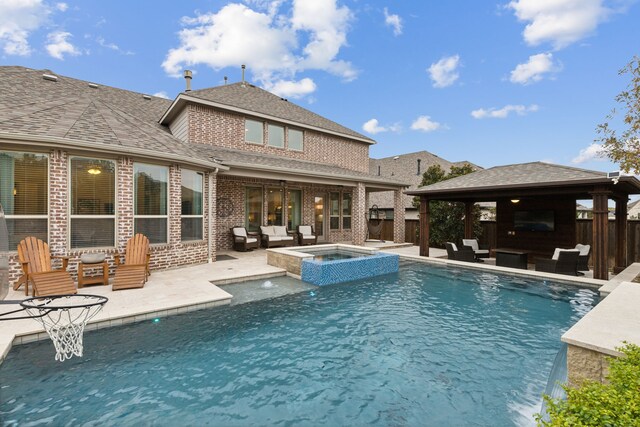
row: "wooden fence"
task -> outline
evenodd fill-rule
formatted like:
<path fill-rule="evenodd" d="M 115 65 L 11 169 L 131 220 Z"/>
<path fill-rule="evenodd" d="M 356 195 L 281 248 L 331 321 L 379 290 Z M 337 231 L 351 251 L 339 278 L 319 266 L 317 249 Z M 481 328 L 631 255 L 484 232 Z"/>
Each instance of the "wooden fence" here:
<path fill-rule="evenodd" d="M 629 220 L 627 224 L 627 258 L 629 263 L 636 262 L 640 262 L 640 220 Z M 592 245 L 592 219 L 578 219 L 576 225 L 576 242 L 586 244 Z M 497 229 L 495 221 L 482 221 L 482 234 L 479 239 L 480 243 L 487 244 L 492 248 L 496 248 L 496 241 Z M 405 242 L 413 243 L 415 245 L 419 245 L 417 230 L 419 227 L 419 221 L 407 219 L 405 222 Z M 609 220 L 609 245 L 608 250 L 611 266 L 615 255 L 615 221 Z M 382 233 L 382 240 L 393 241 L 393 220 L 385 220 L 383 224 Z"/>

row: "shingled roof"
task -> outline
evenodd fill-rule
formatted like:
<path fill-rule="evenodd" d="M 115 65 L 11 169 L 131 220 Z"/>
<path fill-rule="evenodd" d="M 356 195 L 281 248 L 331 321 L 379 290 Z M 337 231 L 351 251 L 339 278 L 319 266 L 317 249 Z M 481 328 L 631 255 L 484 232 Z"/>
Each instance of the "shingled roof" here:
<path fill-rule="evenodd" d="M 245 82 L 191 91 L 180 94 L 174 103 L 160 120 L 164 124 L 174 111 L 182 108 L 182 100 L 191 102 L 206 101 L 225 107 L 229 107 L 249 113 L 296 124 L 302 127 L 309 127 L 343 136 L 370 144 L 375 144 L 374 140 L 306 109 L 256 86 Z"/>
<path fill-rule="evenodd" d="M 512 190 L 538 188 L 561 187 L 567 188 L 587 184 L 608 184 L 612 183 L 605 172 L 594 171 L 559 165 L 540 162 L 499 166 L 483 170 L 409 191 L 406 193 L 413 195 L 435 195 L 469 193 L 473 191 L 487 191 L 498 192 L 504 190 Z M 640 183 L 635 177 L 621 177 L 621 185 L 629 185 L 629 194 L 636 194 L 640 189 Z"/>
<path fill-rule="evenodd" d="M 171 102 L 165 99 L 92 83 L 59 75 L 49 70 L 37 70 L 21 67 L 0 67 L 0 136 L 26 139 L 30 138 L 81 146 L 110 146 L 114 152 L 129 150 L 169 159 L 180 159 L 205 164 L 214 164 L 206 159 L 199 159 L 195 150 L 189 145 L 172 136 L 168 129 L 157 122 L 157 118 L 167 109 Z M 52 76 L 45 79 L 43 75 Z"/>

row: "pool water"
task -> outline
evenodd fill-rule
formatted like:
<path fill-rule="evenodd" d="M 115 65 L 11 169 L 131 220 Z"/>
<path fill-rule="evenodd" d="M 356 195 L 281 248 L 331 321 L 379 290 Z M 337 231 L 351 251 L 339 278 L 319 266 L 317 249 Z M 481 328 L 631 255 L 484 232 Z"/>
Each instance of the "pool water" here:
<path fill-rule="evenodd" d="M 358 252 L 335 249 L 334 250 L 324 251 L 298 251 L 305 253 L 314 255 L 314 261 L 333 261 L 340 260 L 353 259 L 371 256 L 371 253 L 362 253 Z"/>
<path fill-rule="evenodd" d="M 109 425 L 330 426 L 357 425 L 394 426 L 501 426 L 534 424 L 530 415 L 540 410 L 541 395 L 560 344 L 560 335 L 594 306 L 598 298 L 594 291 L 465 270 L 413 264 L 403 266 L 398 273 L 227 307 L 221 307 L 148 322 L 85 333 L 85 358 L 55 363 L 52 344 L 48 341 L 14 347 L 0 368 L 0 419 L 3 425 Z M 278 277 L 269 279 L 277 285 Z"/>

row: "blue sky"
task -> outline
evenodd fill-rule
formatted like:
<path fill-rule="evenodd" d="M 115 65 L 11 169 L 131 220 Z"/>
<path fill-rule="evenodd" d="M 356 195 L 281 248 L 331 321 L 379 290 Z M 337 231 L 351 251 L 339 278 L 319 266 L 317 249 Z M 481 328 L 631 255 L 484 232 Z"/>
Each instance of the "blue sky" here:
<path fill-rule="evenodd" d="M 629 81 L 616 73 L 635 55 L 640 54 L 640 5 L 631 0 L 395 1 L 270 0 L 222 1 L 91 1 L 1 0 L 0 5 L 0 64 L 52 69 L 56 73 L 140 92 L 175 97 L 184 87 L 181 70 L 194 70 L 193 89 L 220 85 L 226 75 L 232 83 L 240 80 L 240 64 L 247 64 L 247 80 L 379 141 L 370 151 L 372 158 L 425 150 L 452 161 L 468 160 L 484 167 L 539 160 L 605 171 L 618 169 L 615 165 L 594 158 L 595 128 L 615 105 L 614 98 Z"/>

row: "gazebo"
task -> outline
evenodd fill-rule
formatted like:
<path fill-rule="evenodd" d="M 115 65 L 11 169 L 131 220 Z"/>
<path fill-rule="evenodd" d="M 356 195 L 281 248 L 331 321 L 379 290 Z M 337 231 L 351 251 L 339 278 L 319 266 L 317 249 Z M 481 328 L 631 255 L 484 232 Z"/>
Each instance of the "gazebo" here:
<path fill-rule="evenodd" d="M 630 194 L 640 194 L 640 181 L 632 176 L 609 177 L 607 173 L 539 162 L 494 167 L 430 185 L 405 193 L 420 197 L 420 255 L 429 256 L 429 201 L 441 200 L 466 203 L 465 238 L 473 238 L 472 208 L 476 202 L 496 201 L 497 243 L 498 247 L 528 250 L 531 256 L 550 257 L 555 247 L 572 248 L 576 243 L 576 200 L 593 199 L 593 226 L 592 257 L 594 268 L 594 279 L 608 279 L 608 262 L 607 251 L 609 239 L 608 224 L 609 200 L 615 201 L 615 259 L 614 272 L 619 272 L 627 266 L 626 246 L 628 198 Z"/>

